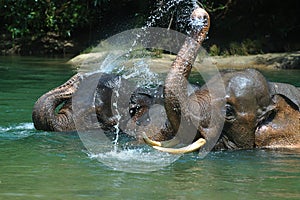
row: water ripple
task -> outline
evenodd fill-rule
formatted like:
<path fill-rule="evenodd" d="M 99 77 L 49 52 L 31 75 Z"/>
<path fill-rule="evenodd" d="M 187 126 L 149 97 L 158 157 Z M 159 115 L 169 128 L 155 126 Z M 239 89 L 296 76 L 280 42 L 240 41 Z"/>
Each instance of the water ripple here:
<path fill-rule="evenodd" d="M 35 134 L 36 132 L 33 123 L 18 123 L 20 124 L 15 124 L 8 126 L 0 126 L 0 140 L 15 140 L 24 138 Z"/>

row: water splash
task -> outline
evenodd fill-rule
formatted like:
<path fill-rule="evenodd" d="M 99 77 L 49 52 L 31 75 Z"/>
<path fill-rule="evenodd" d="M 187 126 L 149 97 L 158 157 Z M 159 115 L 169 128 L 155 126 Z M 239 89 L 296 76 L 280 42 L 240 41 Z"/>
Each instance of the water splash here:
<path fill-rule="evenodd" d="M 196 28 L 200 28 L 203 26 L 203 22 L 199 20 L 191 20 L 190 16 L 192 12 L 195 8 L 199 7 L 198 2 L 195 0 L 188 1 L 182 0 L 170 0 L 166 1 L 162 1 L 162 3 L 157 5 L 157 9 L 152 12 L 148 18 L 145 25 L 141 28 L 142 32 L 135 33 L 133 41 L 127 38 L 122 39 L 125 41 L 129 41 L 130 44 L 127 43 L 125 49 L 117 51 L 115 49 L 107 55 L 99 68 L 100 71 L 106 73 L 111 73 L 115 69 L 117 65 L 120 65 L 119 72 L 123 70 L 122 64 L 115 62 L 116 54 L 122 55 L 122 56 L 126 60 L 134 58 L 132 56 L 136 50 L 140 48 L 140 46 L 144 46 L 148 41 L 148 37 L 145 35 L 149 34 L 149 28 L 155 26 L 161 22 L 158 21 L 166 21 L 162 19 L 169 16 L 172 13 L 176 12 L 176 20 L 177 29 L 182 32 L 186 34 L 190 34 L 189 30 L 191 27 Z M 120 40 L 119 43 L 123 43 Z"/>
<path fill-rule="evenodd" d="M 138 148 L 130 149 L 129 148 L 119 151 L 111 151 L 103 153 L 95 154 L 87 154 L 92 159 L 96 159 L 100 160 L 110 167 L 115 170 L 128 172 L 135 173 L 143 173 L 148 172 L 155 171 L 164 167 L 172 163 L 177 160 L 180 156 L 178 155 L 176 156 L 156 151 L 147 147 Z"/>
<path fill-rule="evenodd" d="M 35 134 L 35 129 L 33 123 L 19 123 L 21 124 L 16 124 L 8 126 L 1 126 L 0 129 L 0 139 L 7 140 L 15 140 L 24 138 Z"/>
<path fill-rule="evenodd" d="M 171 18 L 175 17 L 176 19 L 176 25 L 178 29 L 178 30 L 183 32 L 185 31 L 187 27 L 187 23 L 185 22 L 189 21 L 191 13 L 195 8 L 199 7 L 198 2 L 199 1 L 193 0 L 189 1 L 181 0 L 169 0 L 165 1 L 161 1 L 161 2 L 157 4 L 157 9 L 154 10 L 148 18 L 146 25 L 141 28 L 145 29 L 149 27 L 153 27 L 157 25 L 158 23 L 162 23 L 162 21 L 168 22 L 168 28 L 170 28 L 172 22 Z M 169 19 L 163 20 L 165 17 L 169 17 Z M 174 16 L 175 12 L 177 14 Z"/>
<path fill-rule="evenodd" d="M 119 90 L 121 85 L 121 77 L 119 77 L 118 83 L 116 88 L 112 91 L 115 93 L 116 98 L 115 102 L 113 102 L 112 106 L 116 113 L 115 116 L 115 118 L 117 121 L 116 125 L 114 125 L 115 131 L 115 139 L 112 143 L 114 144 L 114 151 L 116 152 L 118 149 L 118 143 L 120 130 L 119 126 L 120 122 L 120 120 L 122 117 L 119 111 L 118 106 L 118 101 L 120 98 Z"/>
<path fill-rule="evenodd" d="M 206 19 L 203 19 L 196 18 L 192 19 L 189 19 L 189 21 L 188 26 L 190 27 L 188 31 L 186 31 L 188 32 L 186 33 L 190 35 L 192 31 L 197 32 L 199 32 L 207 23 Z"/>
<path fill-rule="evenodd" d="M 151 70 L 148 61 L 152 62 L 154 60 L 147 53 L 149 49 L 159 49 L 166 50 L 175 54 L 177 53 L 186 37 L 186 35 L 167 29 L 157 28 L 151 28 L 170 11 L 174 11 L 176 7 L 186 2 L 182 0 L 174 0 L 169 1 L 158 9 L 156 14 L 151 15 L 148 21 L 144 27 L 140 29 L 135 29 L 118 34 L 106 40 L 105 44 L 110 47 L 106 49 L 107 53 L 105 59 L 95 60 L 99 63 L 92 63 L 94 68 L 89 68 L 91 74 L 100 72 L 105 73 L 110 73 L 118 75 L 129 82 L 134 82 L 135 88 L 140 87 L 150 87 L 163 85 L 163 78 L 160 79 L 159 75 Z M 125 102 L 128 109 L 128 101 L 120 93 L 124 94 L 124 86 L 120 85 L 113 89 L 113 97 L 111 103 L 111 108 L 116 119 L 115 134 L 114 140 L 108 137 L 103 129 L 91 130 L 82 126 L 80 112 L 75 119 L 75 124 L 81 139 L 89 152 L 91 158 L 95 158 L 106 165 L 116 170 L 140 173 L 157 170 L 169 165 L 178 159 L 182 155 L 173 155 L 160 152 L 146 146 L 128 145 L 119 136 L 119 125 L 122 121 L 122 112 L 118 111 L 123 108 L 121 104 Z M 197 6 L 196 1 L 192 1 L 193 6 L 182 10 L 185 16 L 177 18 L 175 22 L 181 22 L 185 26 L 189 25 L 189 20 L 186 20 L 186 16 L 190 18 L 191 13 L 195 6 Z M 95 85 L 88 85 L 91 83 L 86 83 L 82 90 L 85 95 L 78 95 L 78 106 L 74 98 L 74 108 L 81 106 L 80 101 L 85 102 L 88 97 L 93 96 L 92 91 L 89 96 L 84 88 L 88 89 L 95 88 Z M 129 86 L 125 87 L 127 94 L 132 94 L 134 90 Z M 97 120 L 95 116 L 89 118 L 91 123 Z M 101 44 L 95 48 L 101 51 Z M 92 83 L 97 84 L 97 79 Z M 164 123 L 164 119 L 158 121 Z M 156 127 L 161 128 L 160 124 Z M 120 128 L 124 130 L 122 126 Z"/>
<path fill-rule="evenodd" d="M 155 86 L 162 84 L 162 80 L 159 79 L 159 77 L 158 73 L 153 72 L 150 68 L 149 63 L 147 63 L 146 59 L 141 59 L 133 63 L 133 67 L 130 68 L 121 76 L 125 79 L 132 79 L 136 81 L 137 88 L 138 87 L 150 87 L 154 85 L 157 85 Z"/>

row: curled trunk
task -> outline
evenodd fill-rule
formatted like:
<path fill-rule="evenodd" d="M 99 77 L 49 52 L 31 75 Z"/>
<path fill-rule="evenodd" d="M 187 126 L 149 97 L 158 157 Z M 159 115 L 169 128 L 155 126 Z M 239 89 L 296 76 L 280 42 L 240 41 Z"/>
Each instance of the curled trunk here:
<path fill-rule="evenodd" d="M 33 121 L 34 125 L 37 130 L 54 131 L 71 131 L 75 130 L 75 127 L 73 119 L 72 104 L 72 95 L 78 88 L 80 81 L 81 74 L 76 74 L 64 84 L 48 92 L 39 98 L 36 102 L 33 109 L 32 116 Z M 56 112 L 57 108 L 61 105 L 63 106 Z"/>

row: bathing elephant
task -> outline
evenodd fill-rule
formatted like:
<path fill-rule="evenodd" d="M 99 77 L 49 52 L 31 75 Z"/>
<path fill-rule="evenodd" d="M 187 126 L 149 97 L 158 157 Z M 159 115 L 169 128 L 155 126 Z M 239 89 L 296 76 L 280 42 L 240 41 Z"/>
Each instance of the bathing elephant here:
<path fill-rule="evenodd" d="M 32 117 L 36 130 L 63 132 L 76 131 L 76 127 L 74 121 L 74 113 L 72 105 L 73 96 L 78 90 L 83 81 L 90 78 L 95 78 L 99 79 L 95 92 L 94 102 L 85 110 L 90 113 L 85 113 L 85 115 L 96 113 L 99 124 L 99 127 L 105 130 L 110 130 L 118 123 L 112 111 L 112 99 L 111 99 L 114 88 L 120 87 L 121 81 L 121 77 L 110 74 L 101 73 L 92 75 L 88 75 L 77 73 L 62 85 L 49 91 L 40 97 L 36 102 L 33 108 Z M 142 120 L 141 113 L 148 109 L 148 107 L 155 103 L 159 103 L 162 104 L 162 87 L 158 87 L 156 88 L 138 88 L 128 97 L 128 101 L 126 105 L 128 109 L 124 112 L 127 112 L 130 118 L 134 119 L 137 123 Z M 119 91 L 123 99 L 127 95 L 127 91 Z M 127 81 L 122 78 L 122 82 Z"/>
<path fill-rule="evenodd" d="M 225 72 L 220 75 L 224 84 L 225 94 L 217 99 L 213 99 L 209 92 L 207 85 L 213 85 L 217 78 L 212 78 L 207 84 L 201 87 L 193 86 L 192 93 L 188 88 L 188 78 L 198 50 L 201 44 L 206 37 L 209 27 L 209 15 L 202 9 L 198 8 L 192 14 L 191 21 L 200 21 L 202 25 L 191 23 L 191 37 L 186 40 L 173 63 L 165 81 L 164 87 L 149 89 L 138 88 L 130 97 L 128 111 L 133 123 L 140 127 L 139 134 L 145 142 L 162 151 L 173 153 L 184 153 L 196 150 L 210 143 L 214 143 L 214 149 L 246 149 L 258 147 L 299 145 L 300 141 L 300 94 L 299 89 L 287 84 L 268 82 L 258 71 L 251 69 L 240 71 Z M 77 74 L 61 86 L 43 95 L 35 104 L 32 115 L 34 124 L 37 129 L 53 131 L 71 131 L 76 129 L 73 119 L 72 96 L 79 88 L 84 75 Z M 105 74 L 100 76 L 96 92 L 95 109 L 101 128 L 109 129 L 116 125 L 116 120 L 111 110 L 111 96 L 112 90 L 118 82 L 119 77 Z M 166 120 L 163 127 L 157 127 L 152 130 L 148 129 L 143 130 L 143 122 L 147 121 L 148 109 L 155 104 L 163 105 L 166 111 Z M 192 140 L 188 141 L 179 133 L 183 128 L 190 129 L 197 132 L 191 136 Z M 221 100 L 223 107 L 216 109 L 220 112 L 212 118 L 211 113 L 217 100 Z M 218 128 L 209 125 L 215 120 L 224 119 L 224 126 Z M 172 148 L 179 143 L 193 143 L 183 148 Z M 182 119 L 188 122 L 189 127 L 181 126 Z M 59 105 L 63 106 L 56 112 Z M 211 142 L 214 138 L 218 141 Z M 221 135 L 217 134 L 221 130 Z"/>
<path fill-rule="evenodd" d="M 209 15 L 204 11 L 200 9 L 193 12 L 191 18 L 204 19 L 204 25 L 199 29 L 195 28 L 190 38 L 187 38 L 173 63 L 165 81 L 164 94 L 165 107 L 170 126 L 166 128 L 174 133 L 179 132 L 173 139 L 162 142 L 150 140 L 144 133 L 144 141 L 159 150 L 174 153 L 183 153 L 192 151 L 206 145 L 214 145 L 213 149 L 248 149 L 258 147 L 275 147 L 273 146 L 291 147 L 300 146 L 300 90 L 293 86 L 288 84 L 268 82 L 257 70 L 251 69 L 225 73 L 208 81 L 206 85 L 201 88 L 196 88 L 191 94 L 188 90 L 188 78 L 191 72 L 192 66 L 197 54 L 198 49 L 205 38 L 209 27 Z M 193 139 L 195 142 L 190 145 L 179 149 L 168 148 L 185 140 L 186 134 L 182 136 L 180 128 L 182 119 L 194 126 L 197 133 Z M 224 87 L 224 93 L 212 97 L 207 86 L 216 84 L 217 90 L 220 85 L 220 78 Z M 218 127 L 213 125 L 224 119 L 224 123 Z M 220 112 L 212 116 L 212 110 L 217 110 Z M 218 106 L 217 101 L 221 102 Z"/>
<path fill-rule="evenodd" d="M 169 147 L 182 142 L 189 136 L 178 133 L 173 139 L 165 141 L 153 141 L 144 134 L 144 141 L 159 150 L 171 153 L 183 153 L 193 151 L 201 146 L 205 147 L 205 143 L 217 138 L 217 141 L 213 141 L 213 150 L 230 149 L 242 149 L 284 147 L 300 147 L 300 90 L 290 84 L 268 82 L 265 78 L 258 70 L 250 69 L 237 71 L 223 72 L 221 76 L 225 88 L 225 92 L 222 97 L 219 96 L 224 103 L 216 120 L 211 118 L 211 110 L 215 108 L 212 102 L 217 100 L 211 97 L 208 88 L 204 85 L 203 87 L 195 89 L 193 93 L 189 94 L 184 91 L 180 92 L 183 87 L 176 86 L 173 90 L 173 94 L 169 96 L 174 98 L 173 103 L 181 99 L 180 105 L 172 105 L 171 110 L 177 114 L 171 116 L 169 120 L 175 119 L 178 124 L 183 120 L 178 116 L 183 115 L 187 121 L 197 121 L 191 124 L 197 132 L 193 137 L 194 144 L 178 149 Z M 212 123 L 217 123 L 222 118 L 225 120 L 221 131 L 209 125 Z M 177 123 L 171 131 L 177 132 L 179 128 Z M 168 97 L 165 95 L 165 103 Z M 209 82 L 215 80 L 213 77 Z M 173 128 L 172 121 L 169 122 Z"/>

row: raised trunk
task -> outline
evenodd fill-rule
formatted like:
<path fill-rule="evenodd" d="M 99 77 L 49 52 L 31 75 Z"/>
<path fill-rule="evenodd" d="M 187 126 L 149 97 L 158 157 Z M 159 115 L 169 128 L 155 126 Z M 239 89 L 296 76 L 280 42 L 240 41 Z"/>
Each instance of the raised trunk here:
<path fill-rule="evenodd" d="M 71 131 L 75 130 L 75 127 L 73 119 L 72 105 L 72 95 L 77 89 L 79 85 L 81 74 L 76 74 L 64 84 L 48 92 L 39 98 L 36 102 L 33 109 L 32 116 L 33 121 L 34 125 L 37 130 L 54 131 Z M 61 105 L 63 106 L 56 112 L 57 107 Z"/>
<path fill-rule="evenodd" d="M 170 72 L 169 72 L 165 81 L 164 96 L 165 94 L 165 107 L 168 118 L 175 133 L 178 131 L 180 125 L 182 110 L 184 114 L 187 114 L 189 109 L 191 100 L 188 94 L 188 82 L 187 80 L 189 76 L 198 51 L 201 44 L 206 37 L 210 24 L 208 15 L 205 10 L 198 8 L 194 10 L 191 16 L 191 22 L 190 22 L 192 30 L 191 32 L 191 36 L 186 39 L 177 56 L 175 60 L 172 64 Z M 201 94 L 200 96 L 194 98 L 201 98 Z"/>

